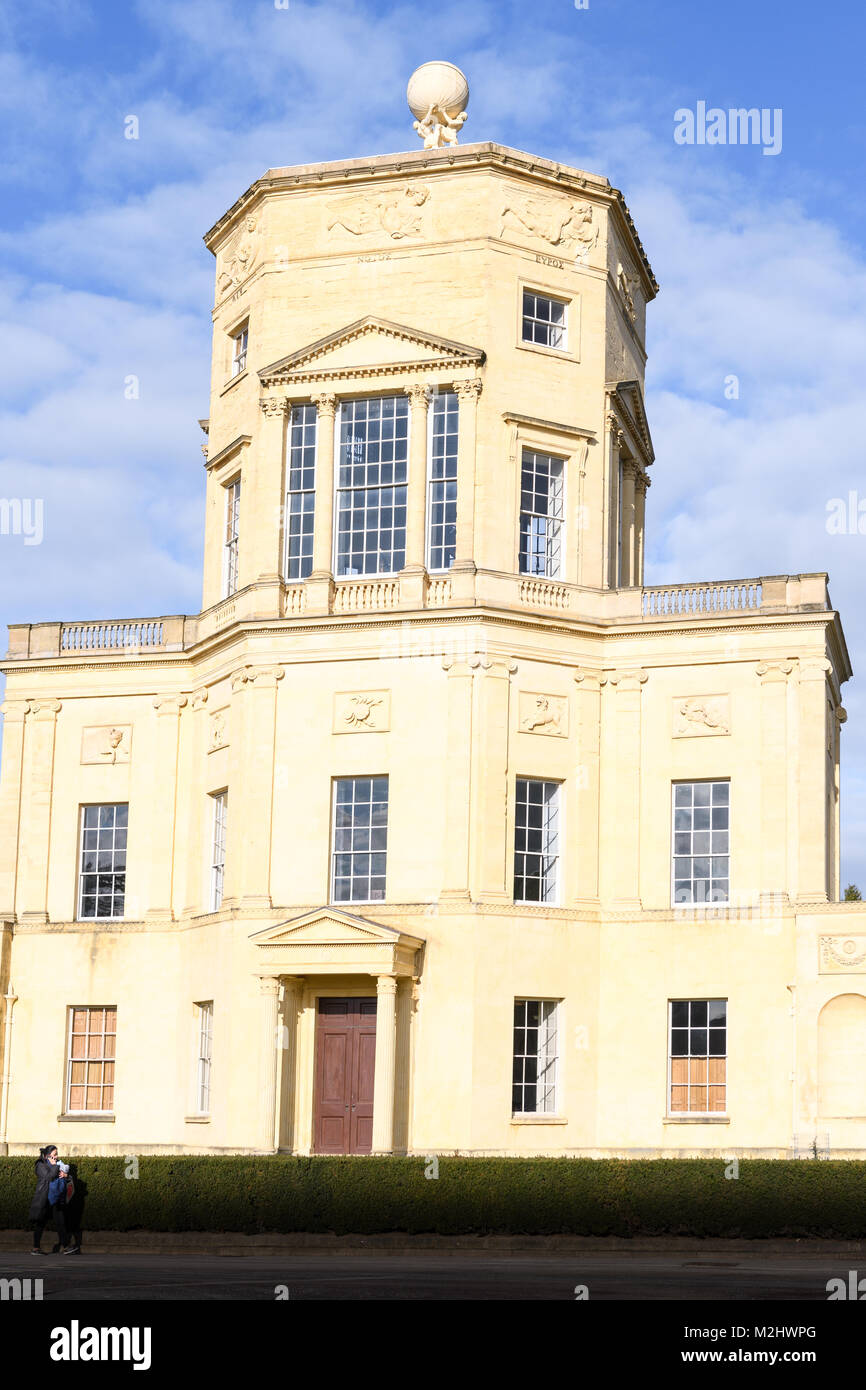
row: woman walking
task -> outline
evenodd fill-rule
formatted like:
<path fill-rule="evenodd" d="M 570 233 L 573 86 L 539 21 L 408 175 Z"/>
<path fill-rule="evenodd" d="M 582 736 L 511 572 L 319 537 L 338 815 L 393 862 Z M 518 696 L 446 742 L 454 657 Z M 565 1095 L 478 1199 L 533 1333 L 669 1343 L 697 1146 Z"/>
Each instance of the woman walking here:
<path fill-rule="evenodd" d="M 35 1164 L 37 1184 L 28 1216 L 33 1226 L 33 1245 L 31 1253 L 35 1255 L 45 1254 L 40 1248 L 41 1237 L 49 1218 L 53 1213 L 55 1227 L 57 1231 L 61 1253 L 66 1254 L 74 1253 L 77 1247 L 68 1234 L 66 1222 L 66 1186 L 65 1181 L 68 1170 L 59 1162 L 56 1144 L 50 1144 L 43 1147 Z"/>

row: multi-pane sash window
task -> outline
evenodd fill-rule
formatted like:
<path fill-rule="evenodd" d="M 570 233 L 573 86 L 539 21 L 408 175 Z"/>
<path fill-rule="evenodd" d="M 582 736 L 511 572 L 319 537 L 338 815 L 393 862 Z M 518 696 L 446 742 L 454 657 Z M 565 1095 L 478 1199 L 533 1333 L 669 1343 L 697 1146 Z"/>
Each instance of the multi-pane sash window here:
<path fill-rule="evenodd" d="M 515 1000 L 514 1012 L 512 1109 L 514 1114 L 556 1113 L 557 1032 L 557 1004 L 553 1001 Z"/>
<path fill-rule="evenodd" d="M 291 415 L 286 520 L 287 542 L 287 579 L 292 580 L 304 580 L 312 572 L 314 525 L 316 444 L 317 440 L 317 409 L 312 403 L 293 406 Z"/>
<path fill-rule="evenodd" d="M 226 487 L 226 523 L 224 549 L 224 596 L 228 597 L 236 592 L 238 585 L 238 558 L 241 480 L 237 479 Z"/>
<path fill-rule="evenodd" d="M 81 850 L 79 884 L 78 919 L 101 918 L 122 918 L 124 913 L 127 842 L 128 808 L 126 804 L 81 807 Z"/>
<path fill-rule="evenodd" d="M 673 905 L 713 905 L 727 902 L 729 898 L 729 818 L 730 784 L 726 781 L 673 784 Z"/>
<path fill-rule="evenodd" d="M 428 519 L 429 523 L 428 563 L 430 570 L 447 570 L 453 565 L 456 553 L 457 507 L 458 398 L 455 392 L 442 392 L 434 398 L 431 414 L 432 424 Z"/>
<path fill-rule="evenodd" d="M 514 902 L 556 902 L 558 888 L 560 783 L 518 778 L 516 786 L 515 849 L 514 864 Z"/>
<path fill-rule="evenodd" d="M 337 545 L 336 572 L 339 576 L 396 573 L 405 565 L 409 404 L 406 395 L 343 402 L 340 407 L 338 485 L 337 490 Z"/>
<path fill-rule="evenodd" d="M 213 1001 L 196 1004 L 197 1018 L 196 1096 L 197 1114 L 210 1114 L 213 1018 Z"/>
<path fill-rule="evenodd" d="M 246 369 L 248 342 L 248 326 L 244 325 L 238 332 L 233 335 L 232 377 L 237 376 Z"/>
<path fill-rule="evenodd" d="M 537 294 L 528 290 L 523 291 L 522 328 L 522 341 L 559 349 L 566 349 L 566 328 L 567 306 L 566 302 Z"/>
<path fill-rule="evenodd" d="M 555 578 L 560 575 L 564 505 L 563 482 L 563 460 L 525 449 L 522 456 L 521 483 L 519 568 L 521 573 Z"/>
<path fill-rule="evenodd" d="M 725 1112 L 726 1102 L 727 1005 L 725 999 L 670 1001 L 670 1029 L 669 1070 L 670 1074 L 669 1113 Z"/>
<path fill-rule="evenodd" d="M 334 787 L 332 901 L 372 901 L 385 899 L 388 807 L 388 777 L 361 777 L 335 780 Z"/>
<path fill-rule="evenodd" d="M 105 1007 L 74 1007 L 69 1010 L 69 1049 L 67 1062 L 66 1113 L 92 1112 L 111 1113 L 114 1107 L 114 1077 L 117 1010 L 115 1006 Z"/>
<path fill-rule="evenodd" d="M 221 906 L 223 898 L 226 846 L 227 812 L 227 792 L 222 792 L 212 796 L 213 808 L 213 824 L 212 847 L 210 906 L 210 911 L 217 911 Z"/>

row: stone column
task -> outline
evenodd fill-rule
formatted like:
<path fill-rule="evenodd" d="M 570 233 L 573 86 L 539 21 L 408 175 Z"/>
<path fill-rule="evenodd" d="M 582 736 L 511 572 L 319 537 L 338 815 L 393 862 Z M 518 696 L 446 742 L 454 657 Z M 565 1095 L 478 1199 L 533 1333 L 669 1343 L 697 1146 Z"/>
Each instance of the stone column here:
<path fill-rule="evenodd" d="M 2 765 L 0 769 L 0 919 L 14 919 L 16 907 L 16 888 L 19 852 L 19 827 L 21 810 L 25 720 L 29 707 L 27 700 L 6 701 L 2 707 L 3 723 Z"/>
<path fill-rule="evenodd" d="M 622 464 L 622 504 L 621 537 L 622 557 L 620 583 L 622 587 L 631 587 L 635 582 L 635 525 L 636 515 L 635 498 L 637 474 L 637 466 L 632 460 L 625 460 Z"/>
<path fill-rule="evenodd" d="M 280 981 L 277 977 L 260 976 L 261 1014 L 259 1092 L 260 1131 L 257 1147 L 268 1153 L 275 1152 L 277 1116 L 276 1111 L 278 1050 L 280 1041 L 279 1016 L 279 1003 Z"/>
<path fill-rule="evenodd" d="M 633 578 L 633 585 L 642 586 L 644 581 L 645 523 L 646 497 L 650 481 L 645 473 L 639 472 L 636 479 L 635 506 L 635 554 Z"/>
<path fill-rule="evenodd" d="M 126 915 L 138 917 L 144 915 L 149 919 L 170 920 L 173 915 L 173 869 L 176 810 L 180 712 L 188 704 L 185 696 L 160 696 L 153 699 L 156 716 L 156 732 L 153 760 L 151 768 L 150 821 L 152 830 L 146 911 L 143 915 L 128 899 Z"/>
<path fill-rule="evenodd" d="M 280 586 L 284 578 L 284 557 L 285 459 L 289 403 L 285 398 L 270 396 L 259 400 L 262 416 L 260 421 L 256 471 L 254 477 L 254 504 L 246 524 L 253 529 L 253 535 L 247 535 L 247 548 L 256 554 L 256 563 L 253 572 L 257 583 Z"/>
<path fill-rule="evenodd" d="M 427 474 L 427 454 L 428 420 L 431 391 L 426 385 L 416 384 L 404 389 L 410 401 L 409 454 L 407 496 L 407 523 L 405 563 L 401 573 L 400 592 L 401 606 L 416 608 L 424 605 L 426 570 L 426 526 L 428 481 Z"/>
<path fill-rule="evenodd" d="M 457 475 L 457 536 L 455 564 L 451 567 L 452 583 L 458 586 L 458 598 L 466 591 L 466 597 L 471 597 L 473 586 L 464 576 L 474 576 L 477 567 L 475 555 L 475 509 L 478 400 L 482 389 L 481 380 L 474 380 L 453 383 L 459 402 Z"/>
<path fill-rule="evenodd" d="M 443 877 L 440 899 L 467 903 L 470 896 L 470 857 L 472 734 L 472 704 L 473 670 L 469 664 L 448 658 L 442 663 L 447 675 L 447 733 L 445 805 L 445 819 L 443 829 Z"/>
<path fill-rule="evenodd" d="M 25 922 L 40 924 L 48 922 L 47 904 L 53 777 L 57 715 L 61 708 L 60 700 L 40 698 L 30 702 L 30 714 L 26 726 L 20 836 L 20 868 L 19 893 L 20 917 Z"/>
<path fill-rule="evenodd" d="M 476 709 L 478 728 L 472 777 L 474 792 L 472 804 L 472 827 L 477 837 L 473 857 L 474 896 L 480 901 L 511 902 L 513 897 L 512 859 L 513 847 L 503 829 L 507 822 L 507 809 L 509 802 L 510 677 L 517 669 L 516 664 L 503 658 L 479 661 Z"/>
<path fill-rule="evenodd" d="M 618 581 L 617 569 L 619 518 L 620 448 L 623 441 L 623 434 L 613 411 L 606 414 L 605 489 L 606 523 L 604 530 L 603 583 L 608 587 L 617 587 Z"/>
<path fill-rule="evenodd" d="M 759 897 L 771 906 L 787 897 L 789 883 L 788 862 L 789 827 L 788 822 L 788 748 L 787 725 L 788 679 L 794 668 L 791 661 L 767 661 L 756 667 L 761 686 L 760 850 Z"/>
<path fill-rule="evenodd" d="M 13 1010 L 17 997 L 10 983 L 2 1001 L 2 1056 L 0 1056 L 0 1154 L 8 1154 L 7 1132 L 8 1112 L 12 1075 L 11 1069 Z"/>
<path fill-rule="evenodd" d="M 405 978 L 397 981 L 396 1010 L 395 1107 L 393 1145 L 396 1152 L 405 1153 L 408 1145 L 408 1119 L 411 1021 L 413 998 L 413 980 Z"/>
<path fill-rule="evenodd" d="M 827 842 L 830 829 L 829 817 L 828 736 L 828 674 L 832 669 L 829 661 L 823 658 L 807 658 L 800 661 L 798 676 L 799 698 L 799 840 L 798 899 L 817 904 L 828 900 Z"/>
<path fill-rule="evenodd" d="M 313 394 L 312 399 L 317 408 L 316 468 L 316 485 L 313 546 L 313 566 L 311 574 L 306 581 L 308 612 L 328 613 L 330 606 L 333 584 L 334 509 L 335 497 L 335 419 L 337 400 L 336 394 L 326 392 Z"/>
<path fill-rule="evenodd" d="M 377 976 L 376 980 L 377 992 L 377 1006 L 372 1147 L 373 1153 L 391 1153 L 393 1149 L 396 1048 L 396 1004 L 397 982 L 394 976 Z"/>
<path fill-rule="evenodd" d="M 282 1020 L 280 1031 L 280 1071 L 278 1092 L 277 1133 L 277 1148 L 295 1152 L 296 1120 L 296 1077 L 298 1046 L 298 1022 L 305 979 L 297 977 L 282 977 L 283 995 L 281 1012 Z"/>
<path fill-rule="evenodd" d="M 601 894 L 618 910 L 641 910 L 640 890 L 641 744 L 641 690 L 648 677 L 644 670 L 621 670 L 608 673 L 607 681 L 612 707 L 607 710 L 613 721 L 614 773 L 612 796 L 606 803 L 607 819 L 602 828 L 602 842 L 607 841 L 608 851 L 604 863 L 607 871 Z"/>
<path fill-rule="evenodd" d="M 237 831 L 231 836 L 231 848 L 235 863 L 231 902 L 247 908 L 271 908 L 270 875 L 275 751 L 277 683 L 285 675 L 282 666 L 246 666 L 232 678 L 232 770 L 236 773 L 229 790 L 229 814 Z"/>

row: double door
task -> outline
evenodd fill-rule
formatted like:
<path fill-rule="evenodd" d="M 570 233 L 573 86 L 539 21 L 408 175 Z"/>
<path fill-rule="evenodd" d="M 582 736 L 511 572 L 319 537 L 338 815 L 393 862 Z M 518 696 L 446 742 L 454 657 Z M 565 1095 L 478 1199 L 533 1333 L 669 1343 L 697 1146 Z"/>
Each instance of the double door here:
<path fill-rule="evenodd" d="M 372 1152 L 372 1139 L 377 999 L 373 997 L 356 998 L 322 998 L 318 1000 L 316 1035 L 316 1064 L 314 1106 L 314 1151 L 325 1154 L 358 1154 Z"/>

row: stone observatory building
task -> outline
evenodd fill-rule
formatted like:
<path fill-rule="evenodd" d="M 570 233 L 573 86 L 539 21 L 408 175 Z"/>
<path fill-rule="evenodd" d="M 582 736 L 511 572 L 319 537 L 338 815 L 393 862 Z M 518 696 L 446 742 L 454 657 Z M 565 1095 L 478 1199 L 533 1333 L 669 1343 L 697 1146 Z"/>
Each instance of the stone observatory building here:
<path fill-rule="evenodd" d="M 55 1133 L 69 1153 L 776 1154 L 814 1147 L 842 1156 L 866 1150 L 866 910 L 839 902 L 839 748 L 849 657 L 823 572 L 652 586 L 644 583 L 646 499 L 655 457 L 644 405 L 645 315 L 658 287 L 622 194 L 604 178 L 490 142 L 458 143 L 466 103 L 453 69 L 446 96 L 428 71 L 415 83 L 413 111 L 424 146 L 411 152 L 269 169 L 205 236 L 216 263 L 201 612 L 192 615 L 19 623 L 10 629 L 0 791 L 0 1148 L 21 1154 Z"/>

